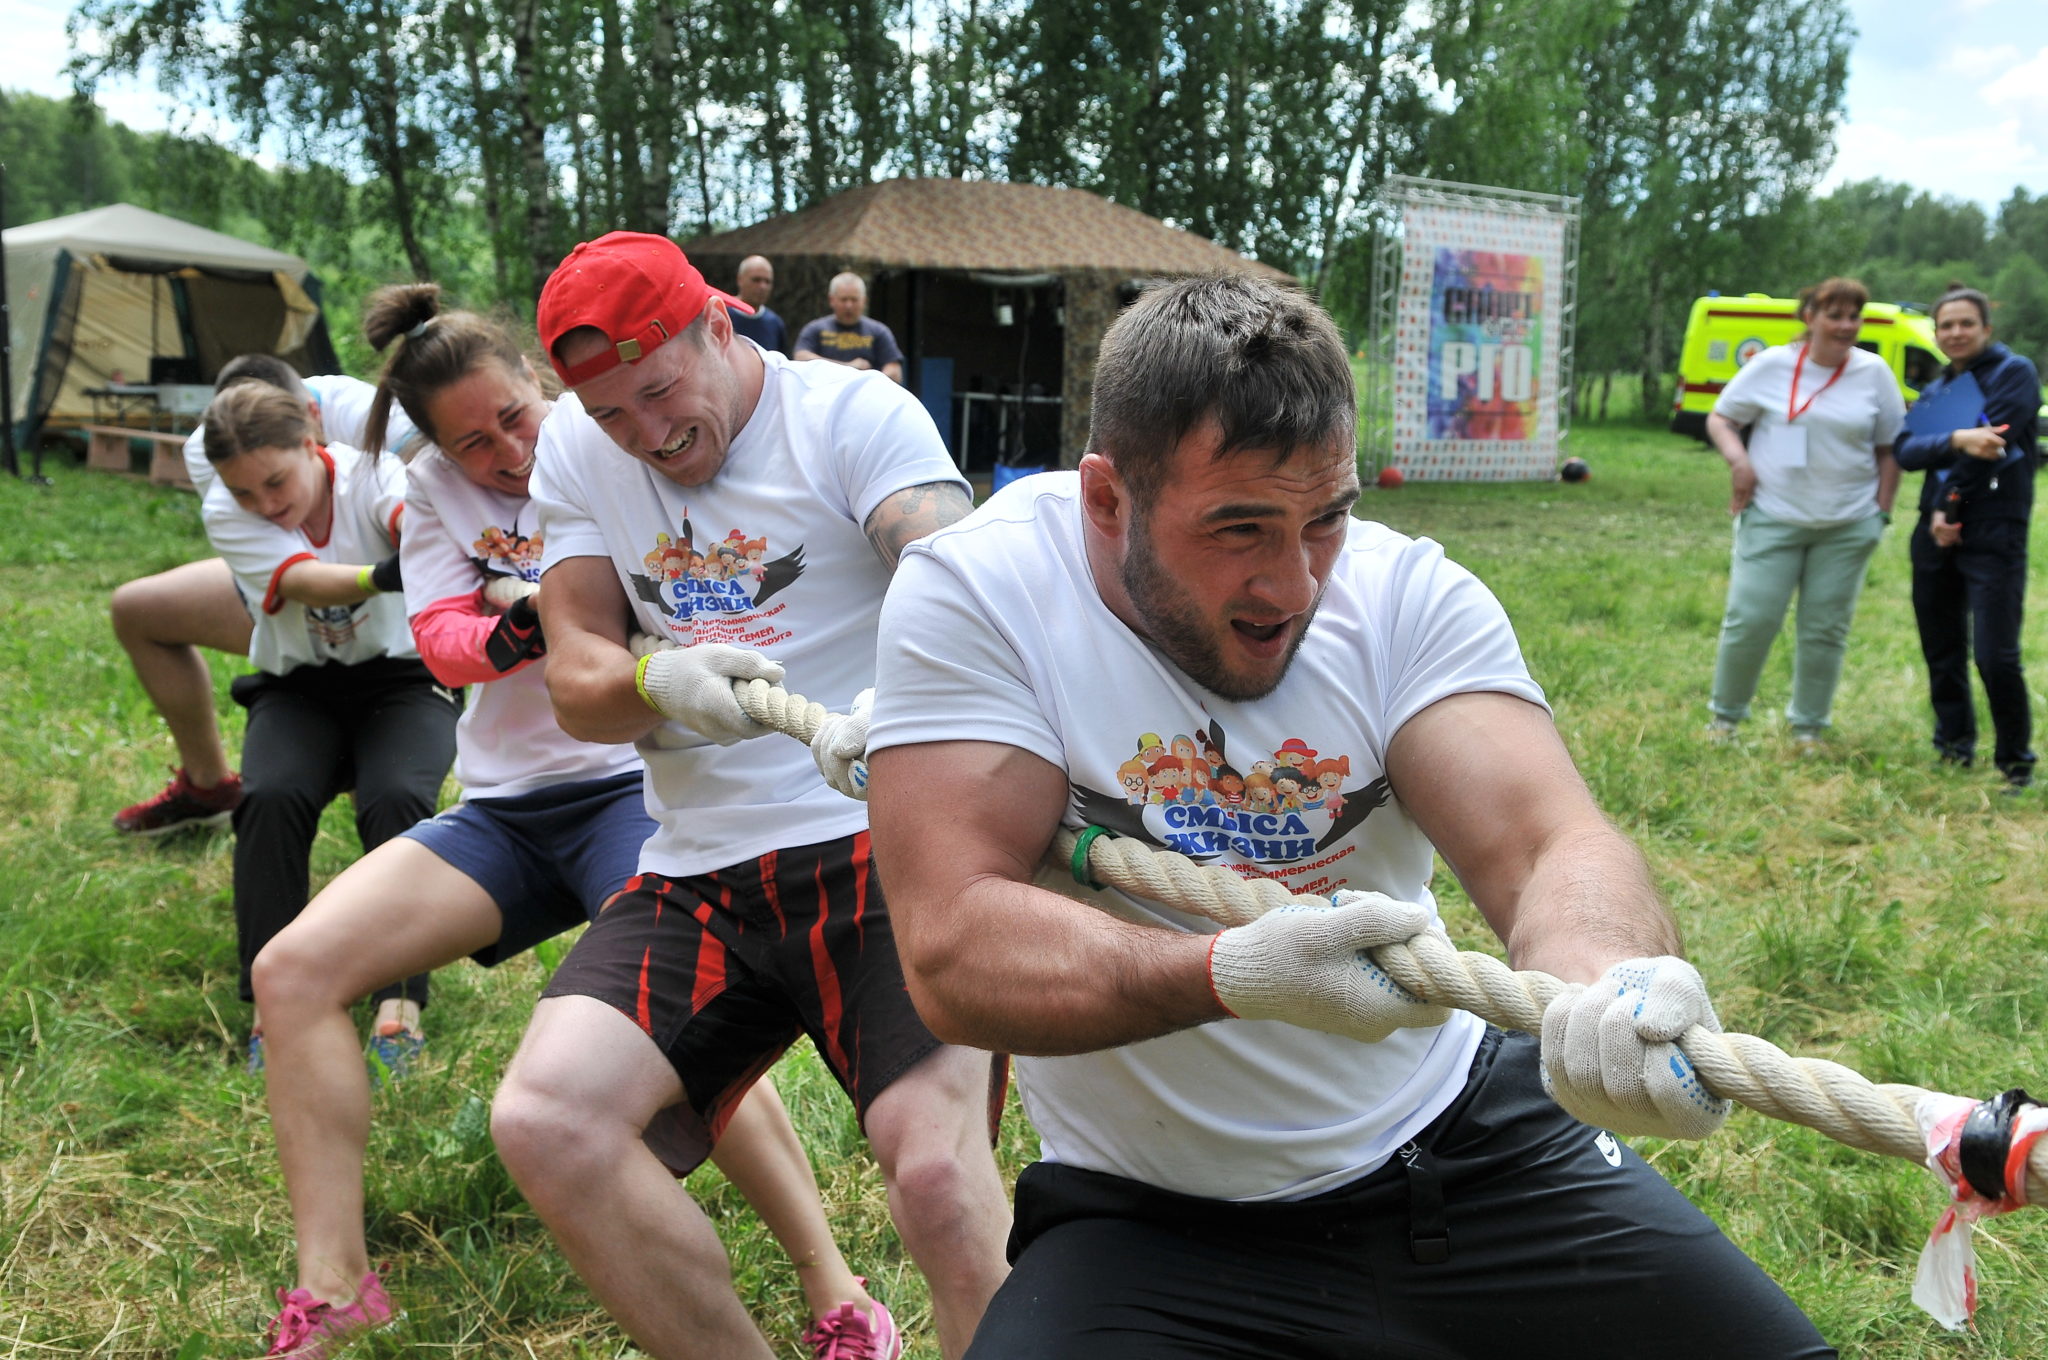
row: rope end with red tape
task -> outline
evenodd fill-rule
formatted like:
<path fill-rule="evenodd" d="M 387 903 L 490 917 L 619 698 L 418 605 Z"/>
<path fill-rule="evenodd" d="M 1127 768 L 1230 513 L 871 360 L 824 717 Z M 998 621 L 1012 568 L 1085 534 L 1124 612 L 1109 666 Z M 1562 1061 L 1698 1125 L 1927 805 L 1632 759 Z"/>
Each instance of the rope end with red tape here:
<path fill-rule="evenodd" d="M 1958 1097 L 1929 1093 L 1916 1111 L 1928 1149 L 1927 1164 L 1950 1192 L 1951 1200 L 1936 1223 L 1921 1254 L 1913 1289 L 1913 1301 L 1949 1330 L 1961 1331 L 1971 1322 L 1977 1302 L 1972 1235 L 1975 1223 L 2027 1205 L 2028 1153 L 2048 1131 L 2048 1109 L 2017 1087 L 1990 1099 L 1976 1102 Z"/>

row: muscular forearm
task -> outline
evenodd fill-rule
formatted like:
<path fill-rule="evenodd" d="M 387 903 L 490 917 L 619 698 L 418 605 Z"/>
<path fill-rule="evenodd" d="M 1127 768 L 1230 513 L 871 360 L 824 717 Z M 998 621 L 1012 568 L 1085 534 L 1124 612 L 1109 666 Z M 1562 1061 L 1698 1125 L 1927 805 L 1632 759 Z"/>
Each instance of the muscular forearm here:
<path fill-rule="evenodd" d="M 1660 900 L 1640 851 L 1626 837 L 1606 825 L 1585 825 L 1557 832 L 1537 853 L 1509 917 L 1513 923 L 1505 935 L 1510 961 L 1517 969 L 1535 969 L 1575 982 L 1590 982 L 1614 962 L 1628 958 L 1680 953 L 1682 947 L 1676 925 Z"/>
<path fill-rule="evenodd" d="M 903 952 L 912 997 L 928 1026 L 946 1041 L 996 1051 L 1046 1056 L 1084 1053 L 1132 1043 L 1226 1017 L 1207 980 L 1209 937 L 1135 925 L 1029 884 L 987 874 L 962 884 L 954 901 L 929 914 L 970 926 L 943 938 L 912 932 L 917 945 Z"/>
<path fill-rule="evenodd" d="M 552 633 L 547 683 L 556 718 L 565 732 L 582 741 L 609 744 L 637 741 L 664 722 L 635 689 L 635 658 L 626 648 L 584 632 L 565 644 L 555 645 Z"/>

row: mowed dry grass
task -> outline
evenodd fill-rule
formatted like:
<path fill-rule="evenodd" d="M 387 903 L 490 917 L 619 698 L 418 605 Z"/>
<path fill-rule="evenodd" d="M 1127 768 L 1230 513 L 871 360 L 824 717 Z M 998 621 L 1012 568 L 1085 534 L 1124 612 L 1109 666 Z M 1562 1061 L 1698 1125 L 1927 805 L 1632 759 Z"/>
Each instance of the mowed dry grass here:
<path fill-rule="evenodd" d="M 1718 461 L 1670 435 L 1613 426 L 1573 435 L 1595 472 L 1586 485 L 1409 486 L 1365 497 L 1364 514 L 1440 540 L 1502 596 L 1595 795 L 1647 852 L 1729 1026 L 1893 1080 L 1975 1095 L 2048 1082 L 2044 792 L 2006 800 L 1990 772 L 1937 769 L 1927 751 L 1924 689 L 1907 596 L 1903 522 L 1879 550 L 1858 622 L 1833 736 L 1817 758 L 1796 758 L 1779 727 L 1788 658 L 1774 656 L 1750 735 L 1727 747 L 1699 739 L 1726 568 L 1727 523 Z M 105 597 L 118 581 L 204 554 L 191 498 L 61 468 L 47 490 L 0 482 L 0 513 L 15 530 L 0 546 L 0 1333 L 0 1356 L 244 1357 L 290 1271 L 291 1237 L 258 1082 L 237 1070 L 246 1013 L 234 998 L 228 840 L 212 837 L 138 847 L 107 828 L 112 811 L 157 784 L 171 751 L 106 628 Z M 465 965 L 437 974 L 431 1063 L 379 1102 L 369 1161 L 372 1253 L 389 1263 L 409 1320 L 359 1355 L 622 1356 L 628 1348 L 566 1267 L 490 1152 L 484 1109 L 545 972 L 529 957 L 489 973 Z M 1741 1113 L 1708 1144 L 1648 1146 L 1659 1165 L 1790 1289 L 1848 1356 L 2048 1355 L 2047 1235 L 2036 1211 L 1991 1222 L 1979 1237 L 1984 1304 L 1976 1339 L 1944 1334 L 1907 1302 L 1914 1255 L 1941 1202 L 1926 1172 L 1845 1149 L 1807 1131 Z M 842 1098 L 806 1051 L 778 1070 L 847 1252 L 913 1329 L 912 1355 L 935 1357 L 923 1286 L 888 1227 L 882 1190 Z M 804 1321 L 791 1270 L 741 1201 L 708 1169 L 691 1181 L 731 1247 L 740 1292 L 787 1354 Z M 335 808 L 315 854 L 319 881 L 354 854 L 353 832 Z M 1455 932 L 1474 946 L 1497 948 L 1446 874 L 1440 882 Z M 1034 1146 L 1013 1105 L 1000 1156 L 1013 1174 Z M 241 663 L 218 663 L 224 723 L 240 732 L 224 683 Z M 2038 587 L 2027 636 L 2042 638 Z"/>

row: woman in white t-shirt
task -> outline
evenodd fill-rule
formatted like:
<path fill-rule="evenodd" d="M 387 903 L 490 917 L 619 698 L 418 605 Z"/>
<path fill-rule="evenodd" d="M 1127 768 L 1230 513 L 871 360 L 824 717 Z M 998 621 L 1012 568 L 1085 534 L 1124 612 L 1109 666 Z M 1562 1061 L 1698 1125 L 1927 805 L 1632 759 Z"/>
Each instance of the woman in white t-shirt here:
<path fill-rule="evenodd" d="M 1889 519 L 1900 475 L 1891 447 L 1904 419 L 1903 399 L 1888 364 L 1856 344 L 1868 291 L 1854 279 L 1831 278 L 1802 294 L 1800 315 L 1808 330 L 1799 341 L 1760 352 L 1725 387 L 1707 421 L 1708 437 L 1730 466 L 1735 527 L 1729 587 L 1715 668 L 1708 733 L 1729 736 L 1748 715 L 1765 661 L 1793 595 L 1798 596 L 1792 692 L 1786 715 L 1796 744 L 1811 751 L 1831 721 L 1831 709 L 1867 564 Z"/>
<path fill-rule="evenodd" d="M 641 760 L 632 746 L 581 743 L 558 727 L 547 692 L 538 606 L 542 546 L 527 488 L 548 399 L 516 340 L 497 324 L 469 312 L 441 312 L 438 286 L 402 285 L 380 290 L 365 303 L 366 337 L 389 356 L 368 425 L 373 446 L 399 407 L 433 442 L 407 468 L 403 560 L 406 610 L 422 659 L 442 685 L 474 688 L 457 736 L 455 766 L 465 801 L 365 856 L 333 881 L 257 961 L 254 980 L 267 1022 L 269 1107 L 296 1228 L 298 1277 L 272 1327 L 273 1355 L 325 1354 L 347 1334 L 386 1322 L 394 1310 L 379 1273 L 371 1269 L 363 1225 L 363 1164 L 370 1114 L 369 1082 L 348 1008 L 355 998 L 392 977 L 473 957 L 487 968 L 585 922 L 636 874 L 642 845 L 656 829 L 645 810 Z M 810 1166 L 772 1083 L 762 1078 L 735 1111 L 712 1155 L 798 1263 L 820 1353 L 832 1342 L 831 1316 L 845 1304 L 871 1305 L 831 1237 Z M 372 1037 L 386 1068 L 403 1067 L 418 1050 L 418 1032 Z"/>
<path fill-rule="evenodd" d="M 235 680 L 230 694 L 249 711 L 243 745 L 243 798 L 235 810 L 234 896 L 243 1000 L 254 1001 L 250 966 L 264 947 L 307 903 L 310 851 L 324 807 L 343 791 L 353 789 L 356 827 L 365 850 L 373 849 L 432 812 L 452 756 L 459 698 L 435 682 L 417 656 L 399 595 L 397 543 L 405 471 L 397 459 L 317 443 L 306 404 L 262 382 L 244 382 L 219 393 L 206 413 L 204 447 L 223 493 L 207 497 L 202 514 L 211 544 L 229 566 L 254 615 L 248 654 L 258 670 Z M 421 974 L 377 993 L 380 1020 L 401 1022 L 426 1001 L 426 977 Z M 260 1071 L 264 1056 L 260 1006 L 249 1039 L 249 1066 Z"/>

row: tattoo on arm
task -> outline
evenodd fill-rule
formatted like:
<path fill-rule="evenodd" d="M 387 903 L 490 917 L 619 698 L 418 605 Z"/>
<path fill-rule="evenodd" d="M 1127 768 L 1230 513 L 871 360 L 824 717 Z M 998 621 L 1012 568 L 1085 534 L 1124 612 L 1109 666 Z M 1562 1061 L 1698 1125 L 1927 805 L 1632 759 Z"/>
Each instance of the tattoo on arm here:
<path fill-rule="evenodd" d="M 879 557 L 893 570 L 908 544 L 965 517 L 973 508 L 967 493 L 954 482 L 938 482 L 909 487 L 888 497 L 869 515 L 863 530 Z"/>

